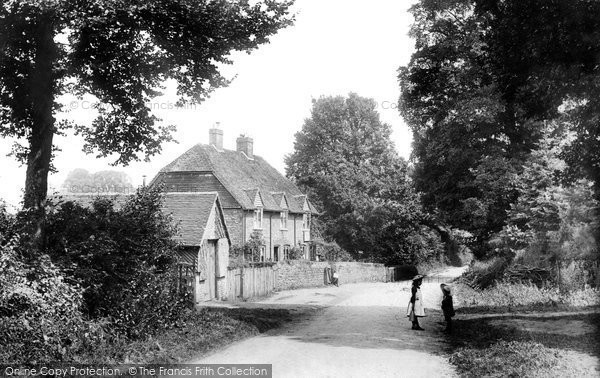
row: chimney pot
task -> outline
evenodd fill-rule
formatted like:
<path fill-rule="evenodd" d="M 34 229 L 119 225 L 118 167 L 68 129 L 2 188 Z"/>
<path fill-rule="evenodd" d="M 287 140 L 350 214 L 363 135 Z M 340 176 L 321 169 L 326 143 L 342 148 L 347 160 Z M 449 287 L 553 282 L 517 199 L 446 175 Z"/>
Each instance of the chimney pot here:
<path fill-rule="evenodd" d="M 245 135 L 241 135 L 237 138 L 236 142 L 237 146 L 237 151 L 239 152 L 243 152 L 248 158 L 252 159 L 253 157 L 253 140 L 251 137 L 243 136 Z"/>
<path fill-rule="evenodd" d="M 223 150 L 223 130 L 220 129 L 220 123 L 216 122 L 214 127 L 210 129 L 209 130 L 209 144 L 214 146 L 219 151 Z"/>

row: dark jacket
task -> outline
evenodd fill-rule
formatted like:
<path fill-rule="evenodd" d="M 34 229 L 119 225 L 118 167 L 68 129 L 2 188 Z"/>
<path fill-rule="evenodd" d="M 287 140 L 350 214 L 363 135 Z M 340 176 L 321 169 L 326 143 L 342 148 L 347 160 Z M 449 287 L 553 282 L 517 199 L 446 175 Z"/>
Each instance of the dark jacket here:
<path fill-rule="evenodd" d="M 452 317 L 456 314 L 455 313 L 453 306 L 453 300 L 451 295 L 445 295 L 442 301 L 442 310 L 444 314 L 445 317 Z"/>

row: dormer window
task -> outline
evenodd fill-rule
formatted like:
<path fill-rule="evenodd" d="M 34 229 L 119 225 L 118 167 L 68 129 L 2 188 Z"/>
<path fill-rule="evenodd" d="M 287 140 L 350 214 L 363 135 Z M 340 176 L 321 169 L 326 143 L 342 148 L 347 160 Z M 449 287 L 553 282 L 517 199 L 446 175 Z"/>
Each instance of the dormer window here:
<path fill-rule="evenodd" d="M 255 211 L 254 209 L 254 229 L 262 229 L 263 219 L 263 209 L 262 207 L 258 207 Z"/>
<path fill-rule="evenodd" d="M 286 230 L 288 227 L 288 211 L 282 211 L 280 215 L 280 220 L 281 222 L 280 227 L 282 230 Z"/>
<path fill-rule="evenodd" d="M 304 213 L 303 216 L 302 228 L 305 230 L 309 230 L 310 229 L 311 215 L 310 213 Z"/>

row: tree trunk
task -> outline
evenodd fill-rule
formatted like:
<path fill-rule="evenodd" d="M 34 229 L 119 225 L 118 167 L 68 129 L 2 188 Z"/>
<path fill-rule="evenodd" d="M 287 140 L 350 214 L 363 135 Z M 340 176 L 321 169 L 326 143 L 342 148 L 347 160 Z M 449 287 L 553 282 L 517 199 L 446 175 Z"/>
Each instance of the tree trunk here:
<path fill-rule="evenodd" d="M 31 212 L 31 230 L 33 234 L 32 247 L 39 250 L 43 248 L 44 242 L 44 219 L 45 213 L 44 209 L 48 186 L 48 176 L 50 169 L 52 154 L 53 138 L 55 130 L 53 112 L 55 89 L 53 66 L 57 57 L 57 49 L 54 39 L 52 17 L 48 15 L 41 15 L 38 21 L 38 26 L 33 37 L 35 41 L 35 55 L 29 82 L 29 91 L 32 121 L 31 132 L 28 138 L 29 145 L 24 198 L 24 208 Z"/>

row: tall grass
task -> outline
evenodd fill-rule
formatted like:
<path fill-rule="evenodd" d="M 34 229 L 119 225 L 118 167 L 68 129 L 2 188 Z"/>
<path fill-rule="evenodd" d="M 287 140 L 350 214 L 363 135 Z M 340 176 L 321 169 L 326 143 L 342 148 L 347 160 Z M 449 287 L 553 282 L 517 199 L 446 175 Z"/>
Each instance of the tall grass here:
<path fill-rule="evenodd" d="M 477 377 L 586 377 L 595 375 L 593 368 L 580 364 L 580 355 L 571 351 L 549 348 L 539 343 L 528 341 L 501 341 L 486 348 L 474 348 L 466 347 L 458 349 L 450 358 L 451 363 L 457 367 L 462 376 Z"/>
<path fill-rule="evenodd" d="M 457 284 L 454 288 L 454 297 L 455 307 L 469 307 L 492 308 L 503 307 L 509 309 L 513 307 L 524 306 L 550 306 L 563 305 L 577 307 L 593 306 L 600 305 L 600 290 L 593 288 L 589 288 L 566 293 L 561 292 L 557 287 L 539 287 L 530 284 L 508 283 L 505 282 L 496 284 L 483 290 L 477 290 L 472 288 L 465 284 Z"/>

